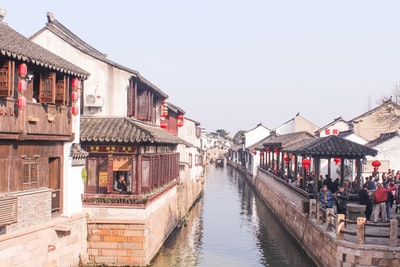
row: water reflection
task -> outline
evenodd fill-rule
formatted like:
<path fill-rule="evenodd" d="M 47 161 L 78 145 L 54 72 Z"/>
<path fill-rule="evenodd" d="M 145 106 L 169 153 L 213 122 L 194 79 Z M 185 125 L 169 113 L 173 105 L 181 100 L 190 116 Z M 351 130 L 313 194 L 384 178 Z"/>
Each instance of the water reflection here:
<path fill-rule="evenodd" d="M 251 187 L 242 176 L 233 169 L 227 166 L 219 168 L 210 165 L 207 169 L 207 176 L 204 195 L 192 209 L 188 218 L 187 225 L 175 231 L 166 242 L 152 265 L 154 267 L 178 266 L 190 267 L 198 266 L 202 267 L 221 266 L 239 267 L 246 266 L 287 266 L 306 267 L 315 266 L 285 230 L 275 216 L 255 193 Z"/>

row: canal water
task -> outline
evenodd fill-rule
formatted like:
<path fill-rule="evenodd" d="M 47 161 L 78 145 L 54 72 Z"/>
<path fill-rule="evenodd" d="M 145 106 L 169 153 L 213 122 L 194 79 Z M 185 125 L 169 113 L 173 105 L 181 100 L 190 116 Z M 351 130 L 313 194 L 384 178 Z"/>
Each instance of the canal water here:
<path fill-rule="evenodd" d="M 312 267 L 316 266 L 281 224 L 279 220 L 255 193 L 244 177 L 234 169 L 229 166 L 217 168 L 210 164 L 207 171 L 204 194 L 190 211 L 186 224 L 176 230 L 167 240 L 152 264 L 151 267 L 192 267 L 196 266 L 203 267 L 241 267 L 264 266 Z"/>

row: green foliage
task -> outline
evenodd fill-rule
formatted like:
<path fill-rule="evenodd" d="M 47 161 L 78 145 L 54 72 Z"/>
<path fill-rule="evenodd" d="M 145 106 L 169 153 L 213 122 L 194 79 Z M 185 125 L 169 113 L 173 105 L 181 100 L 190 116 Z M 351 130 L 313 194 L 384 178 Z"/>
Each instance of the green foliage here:
<path fill-rule="evenodd" d="M 242 141 L 242 135 L 247 131 L 243 130 L 239 130 L 234 136 L 233 138 L 233 142 L 236 144 L 240 144 Z"/>

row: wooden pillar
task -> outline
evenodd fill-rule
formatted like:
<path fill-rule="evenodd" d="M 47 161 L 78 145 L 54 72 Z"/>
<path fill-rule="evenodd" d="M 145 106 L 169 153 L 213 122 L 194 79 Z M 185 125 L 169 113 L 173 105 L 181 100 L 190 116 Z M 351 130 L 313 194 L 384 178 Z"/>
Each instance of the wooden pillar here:
<path fill-rule="evenodd" d="M 140 195 L 142 192 L 142 155 L 138 155 L 137 158 L 137 164 L 136 174 L 137 172 L 136 179 L 136 195 Z"/>
<path fill-rule="evenodd" d="M 320 158 L 314 158 L 314 186 L 313 191 L 315 200 L 316 199 L 318 199 L 318 182 L 320 170 Z"/>
<path fill-rule="evenodd" d="M 344 181 L 344 166 L 345 166 L 344 162 L 344 158 L 339 158 L 341 159 L 340 164 L 340 185 L 342 185 Z M 332 193 L 334 193 L 333 191 Z"/>
<path fill-rule="evenodd" d="M 357 167 L 356 173 L 357 171 L 356 176 L 356 187 L 357 193 L 361 188 L 361 180 L 362 166 L 362 162 L 360 158 L 357 158 L 356 161 L 356 169 Z"/>
<path fill-rule="evenodd" d="M 107 193 L 111 193 L 113 190 L 114 183 L 113 170 L 113 156 L 112 154 L 108 154 L 107 157 L 107 170 L 108 174 Z"/>
<path fill-rule="evenodd" d="M 294 174 L 294 178 L 297 182 L 298 170 L 298 158 L 296 154 L 295 156 L 295 165 L 294 169 L 295 167 Z"/>

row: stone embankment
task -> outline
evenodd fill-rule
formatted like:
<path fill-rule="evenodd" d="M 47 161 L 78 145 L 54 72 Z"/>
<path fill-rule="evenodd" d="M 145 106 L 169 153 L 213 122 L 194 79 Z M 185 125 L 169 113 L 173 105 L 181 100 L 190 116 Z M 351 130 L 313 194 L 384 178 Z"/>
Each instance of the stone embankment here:
<path fill-rule="evenodd" d="M 393 240 L 390 240 L 389 232 L 394 230 L 388 226 L 383 230 L 383 225 L 377 225 L 363 224 L 359 222 L 355 225 L 350 225 L 346 226 L 348 233 L 353 229 L 356 234 L 359 230 L 358 227 L 366 227 L 368 235 L 373 236 L 368 238 L 364 238 L 360 242 L 360 236 L 352 237 L 347 233 L 343 239 L 343 233 L 335 231 L 335 228 L 329 232 L 325 224 L 319 223 L 318 219 L 311 216 L 310 209 L 310 200 L 306 197 L 286 184 L 285 181 L 262 169 L 258 169 L 258 173 L 255 177 L 247 176 L 257 192 L 265 202 L 274 212 L 286 228 L 314 261 L 318 266 L 365 267 L 379 266 L 386 267 L 400 266 L 400 247 L 393 245 Z M 386 232 L 386 236 L 379 237 L 382 232 Z M 397 243 L 397 229 L 395 226 L 396 241 Z M 242 168 L 235 166 L 239 170 Z"/>

